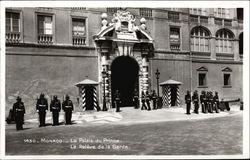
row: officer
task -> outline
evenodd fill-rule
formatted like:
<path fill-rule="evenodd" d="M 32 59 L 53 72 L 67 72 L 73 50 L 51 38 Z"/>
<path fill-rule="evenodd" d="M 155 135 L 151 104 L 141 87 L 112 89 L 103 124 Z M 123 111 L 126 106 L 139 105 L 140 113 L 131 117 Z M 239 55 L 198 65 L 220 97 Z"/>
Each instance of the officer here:
<path fill-rule="evenodd" d="M 134 100 L 134 105 L 135 109 L 138 109 L 139 107 L 139 94 L 136 88 L 134 91 L 133 102 Z"/>
<path fill-rule="evenodd" d="M 40 124 L 39 127 L 41 127 L 45 126 L 45 121 L 46 113 L 48 110 L 48 104 L 47 100 L 44 95 L 45 94 L 41 93 L 39 99 L 37 100 L 36 109 L 39 115 L 39 120 Z"/>
<path fill-rule="evenodd" d="M 215 96 L 213 98 L 214 106 L 214 110 L 215 108 L 216 113 L 219 113 L 218 106 L 219 108 L 219 101 L 218 92 L 215 92 Z"/>
<path fill-rule="evenodd" d="M 186 114 L 190 114 L 191 100 L 191 98 L 190 91 L 187 91 L 187 94 L 185 96 L 186 110 Z"/>
<path fill-rule="evenodd" d="M 157 109 L 157 98 L 158 98 L 155 92 L 155 90 L 153 90 L 152 93 L 151 98 L 153 102 L 153 108 L 154 110 Z"/>
<path fill-rule="evenodd" d="M 62 108 L 65 113 L 65 125 L 67 125 L 72 124 L 71 120 L 72 116 L 72 113 L 74 109 L 73 104 L 73 103 L 70 99 L 69 95 L 66 95 L 66 99 L 67 100 L 63 101 L 62 106 Z"/>
<path fill-rule="evenodd" d="M 61 104 L 60 100 L 58 100 L 56 95 L 54 95 L 50 105 L 50 111 L 52 112 L 53 120 L 53 126 L 58 125 L 59 125 L 59 113 L 61 110 Z"/>
<path fill-rule="evenodd" d="M 18 96 L 16 100 L 18 101 L 15 104 L 14 102 L 13 109 L 14 114 L 15 118 L 16 128 L 17 132 L 19 130 L 23 130 L 24 118 L 25 111 L 25 107 L 24 104 L 19 96 Z"/>
<path fill-rule="evenodd" d="M 151 99 L 150 95 L 148 91 L 146 91 L 146 96 L 145 94 L 146 102 L 148 110 L 149 112 L 151 110 L 150 103 L 150 99 Z"/>
<path fill-rule="evenodd" d="M 142 110 L 146 109 L 147 111 L 147 107 L 145 103 L 146 101 L 146 97 L 143 91 L 142 90 L 141 97 L 141 101 L 142 105 L 141 110 Z"/>
<path fill-rule="evenodd" d="M 205 95 L 205 91 L 202 91 L 200 97 L 200 101 L 202 108 L 202 113 L 206 113 L 205 102 L 205 97 L 206 99 Z"/>
<path fill-rule="evenodd" d="M 198 92 L 196 89 L 192 97 L 192 98 L 194 105 L 194 113 L 199 114 L 198 110 L 199 108 L 199 103 Z"/>
<path fill-rule="evenodd" d="M 115 102 L 116 112 L 121 112 L 120 108 L 121 102 L 121 97 L 120 99 L 121 96 L 119 90 L 116 90 L 115 93 L 114 98 L 115 96 Z"/>

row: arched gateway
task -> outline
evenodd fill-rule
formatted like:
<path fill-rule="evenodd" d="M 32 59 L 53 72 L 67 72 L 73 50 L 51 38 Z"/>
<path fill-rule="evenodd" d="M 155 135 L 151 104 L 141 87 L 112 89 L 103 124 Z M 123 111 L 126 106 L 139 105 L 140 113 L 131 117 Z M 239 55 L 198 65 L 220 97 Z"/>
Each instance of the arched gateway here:
<path fill-rule="evenodd" d="M 101 30 L 98 34 L 93 36 L 95 42 L 99 57 L 99 76 L 102 83 L 102 89 L 101 87 L 102 95 L 99 97 L 104 97 L 105 93 L 105 99 L 107 107 L 111 107 L 113 101 L 112 97 L 114 92 L 117 88 L 121 93 L 122 102 L 122 106 L 132 106 L 132 98 L 134 89 L 137 88 L 139 92 L 144 91 L 144 92 L 149 90 L 149 62 L 149 58 L 154 56 L 153 52 L 154 50 L 153 40 L 147 31 L 146 26 L 146 20 L 142 17 L 140 21 L 140 27 L 135 25 L 136 18 L 129 12 L 125 10 L 119 10 L 113 15 L 112 24 L 107 21 L 108 16 L 104 12 L 101 17 L 102 19 L 102 25 Z"/>

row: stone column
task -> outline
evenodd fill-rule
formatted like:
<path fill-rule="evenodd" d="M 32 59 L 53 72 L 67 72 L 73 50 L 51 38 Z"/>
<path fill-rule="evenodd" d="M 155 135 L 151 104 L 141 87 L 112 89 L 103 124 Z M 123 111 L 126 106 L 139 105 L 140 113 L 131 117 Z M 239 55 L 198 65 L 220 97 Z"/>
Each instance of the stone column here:
<path fill-rule="evenodd" d="M 105 88 L 105 95 L 104 95 L 106 100 L 106 105 L 108 109 L 111 107 L 111 100 L 110 100 L 111 98 L 110 87 L 111 89 L 110 84 L 110 78 L 111 78 L 110 74 L 110 70 L 108 56 L 108 52 L 102 52 L 101 55 L 101 72 L 104 71 L 106 71 L 106 78 L 102 77 L 102 94 L 104 94 L 104 90 Z M 104 84 L 104 80 L 105 82 L 105 87 Z M 102 73 L 101 74 L 102 76 Z"/>
<path fill-rule="evenodd" d="M 215 37 L 211 37 L 210 41 L 209 45 L 210 43 L 210 51 L 211 55 L 210 56 L 211 60 L 216 60 L 216 41 Z"/>
<path fill-rule="evenodd" d="M 144 93 L 149 90 L 149 72 L 148 74 L 149 67 L 149 63 L 147 57 L 144 55 L 142 58 L 142 90 Z"/>
<path fill-rule="evenodd" d="M 240 60 L 239 51 L 239 40 L 238 39 L 233 41 L 232 42 L 233 51 L 234 57 L 234 61 L 239 61 Z"/>

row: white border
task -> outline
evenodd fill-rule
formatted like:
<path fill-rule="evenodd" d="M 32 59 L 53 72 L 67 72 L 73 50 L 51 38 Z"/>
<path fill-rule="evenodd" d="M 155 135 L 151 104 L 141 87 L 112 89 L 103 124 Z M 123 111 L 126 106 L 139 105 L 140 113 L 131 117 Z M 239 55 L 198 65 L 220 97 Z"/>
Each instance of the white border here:
<path fill-rule="evenodd" d="M 0 52 L 1 50 L 0 77 L 1 77 L 0 84 L 1 82 L 0 89 L 1 89 L 0 96 L 1 128 L 1 140 L 0 138 L 1 146 L 1 150 L 0 148 L 1 155 L 0 159 L 40 159 L 96 159 L 132 159 L 172 159 L 176 158 L 181 159 L 201 159 L 205 158 L 214 159 L 220 159 L 225 158 L 230 159 L 249 158 L 249 1 L 213 1 L 215 2 L 207 1 L 143 1 L 105 1 L 105 3 L 102 1 L 35 1 L 2 1 L 0 6 L 1 6 L 0 10 L 1 22 L 5 22 L 5 7 L 77 7 L 81 6 L 98 8 L 96 7 L 142 7 L 179 8 L 202 8 L 200 7 L 209 8 L 221 7 L 226 8 L 235 8 L 239 7 L 244 8 L 244 44 L 243 87 L 244 106 L 243 121 L 243 155 L 230 155 L 208 156 L 192 155 L 194 156 L 156 156 L 158 155 L 150 156 L 107 156 L 100 155 L 92 156 L 88 156 L 84 155 L 80 156 L 73 155 L 53 156 L 40 156 L 5 156 L 5 89 L 5 27 L 4 23 L 1 23 L 1 28 L 0 32 L 1 38 L 1 45 Z"/>

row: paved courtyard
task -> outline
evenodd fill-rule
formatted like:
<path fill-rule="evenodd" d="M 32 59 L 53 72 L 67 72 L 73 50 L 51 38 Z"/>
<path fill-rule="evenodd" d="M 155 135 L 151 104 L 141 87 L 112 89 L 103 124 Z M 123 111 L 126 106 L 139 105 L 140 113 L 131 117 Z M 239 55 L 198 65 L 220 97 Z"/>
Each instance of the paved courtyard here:
<path fill-rule="evenodd" d="M 62 125 L 54 127 L 50 125 L 39 129 L 34 119 L 27 119 L 25 125 L 25 130 L 16 132 L 15 125 L 6 125 L 6 155 L 232 155 L 242 154 L 242 112 L 237 108 L 233 109 L 229 112 L 222 112 L 218 114 L 197 114 L 186 115 L 183 108 L 167 109 L 152 111 L 143 111 L 137 110 L 131 113 L 131 109 L 125 109 L 119 114 L 111 111 L 106 113 L 100 112 L 99 113 L 85 114 L 75 113 L 74 116 L 78 118 L 73 125 L 67 126 Z M 95 118 L 89 116 L 95 114 Z M 113 116 L 117 118 L 109 118 Z M 90 120 L 88 123 L 86 119 Z"/>

